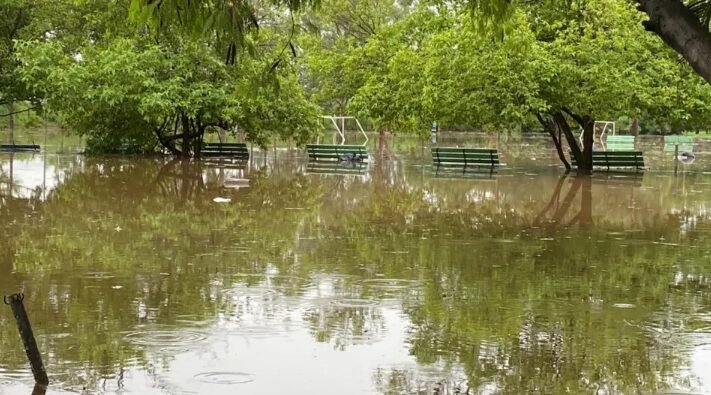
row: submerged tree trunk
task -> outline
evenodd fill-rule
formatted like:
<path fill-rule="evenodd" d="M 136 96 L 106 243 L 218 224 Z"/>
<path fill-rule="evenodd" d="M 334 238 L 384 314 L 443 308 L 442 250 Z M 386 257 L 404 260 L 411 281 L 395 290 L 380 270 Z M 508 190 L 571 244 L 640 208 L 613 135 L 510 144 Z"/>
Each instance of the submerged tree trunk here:
<path fill-rule="evenodd" d="M 562 111 L 555 111 L 553 114 L 553 119 L 556 125 L 565 137 L 568 144 L 571 150 L 571 154 L 575 160 L 578 170 L 585 169 L 585 160 L 583 156 L 583 153 L 580 148 L 577 140 L 565 116 Z"/>
<path fill-rule="evenodd" d="M 580 116 L 571 112 L 566 109 L 562 109 L 549 113 L 552 120 L 548 120 L 540 113 L 536 114 L 539 121 L 551 137 L 555 145 L 558 156 L 568 171 L 572 167 L 566 158 L 563 147 L 562 138 L 564 136 L 578 171 L 587 174 L 592 173 L 592 157 L 594 141 L 593 140 L 595 122 L 590 116 Z M 573 117 L 576 121 L 583 129 L 583 146 L 582 150 L 575 135 L 566 118 L 566 113 Z"/>
<path fill-rule="evenodd" d="M 579 170 L 587 174 L 591 174 L 593 169 L 593 161 L 594 131 L 595 122 L 587 117 L 586 118 L 581 126 L 583 127 L 583 149 L 584 167 L 579 167 Z"/>
<path fill-rule="evenodd" d="M 639 120 L 635 117 L 634 119 L 633 117 L 632 123 L 630 129 L 630 134 L 634 136 L 637 136 L 639 133 Z"/>
<path fill-rule="evenodd" d="M 694 70 L 708 82 L 711 83 L 711 33 L 699 20 L 697 16 L 690 10 L 685 5 L 681 0 L 637 0 L 639 10 L 647 14 L 650 20 L 642 22 L 646 29 L 655 33 L 668 45 L 687 60 Z"/>
<path fill-rule="evenodd" d="M 191 152 L 190 148 L 191 144 L 190 133 L 191 128 L 190 125 L 190 120 L 185 114 L 181 115 L 182 127 L 181 158 L 186 159 L 190 157 L 190 152 Z"/>
<path fill-rule="evenodd" d="M 591 174 L 593 169 L 593 161 L 592 161 L 594 142 L 594 133 L 595 121 L 589 116 L 585 115 L 581 116 L 572 112 L 566 108 L 562 108 L 560 113 L 561 117 L 561 122 L 564 123 L 566 128 L 570 130 L 564 115 L 563 112 L 567 114 L 573 118 L 583 130 L 583 139 L 582 137 L 583 148 L 581 154 L 582 161 L 578 161 L 578 171 L 587 174 Z M 577 147 L 577 141 L 574 137 L 571 130 L 570 136 L 575 140 L 575 144 Z"/>
<path fill-rule="evenodd" d="M 539 113 L 537 113 L 536 116 L 546 132 L 547 131 L 551 137 L 553 141 L 559 158 L 564 165 L 567 171 L 571 171 L 571 166 L 566 157 L 563 149 L 562 142 L 562 135 L 560 129 L 555 127 L 554 123 L 547 120 Z"/>
<path fill-rule="evenodd" d="M 10 133 L 10 142 L 11 144 L 15 144 L 15 139 L 14 134 L 15 128 L 14 107 L 14 102 L 10 101 L 7 105 L 8 113 L 8 126 Z"/>

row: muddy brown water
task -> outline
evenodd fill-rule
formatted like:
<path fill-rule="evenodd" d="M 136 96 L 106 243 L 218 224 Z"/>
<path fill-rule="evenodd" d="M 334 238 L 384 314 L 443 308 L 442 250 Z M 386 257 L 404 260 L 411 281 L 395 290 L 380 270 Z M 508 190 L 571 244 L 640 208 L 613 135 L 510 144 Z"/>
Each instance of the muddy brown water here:
<path fill-rule="evenodd" d="M 647 173 L 597 174 L 591 178 L 566 177 L 545 140 L 513 141 L 502 154 L 507 166 L 494 174 L 435 173 L 419 144 L 393 144 L 390 158 L 379 158 L 355 175 L 313 173 L 301 152 L 257 153 L 250 164 L 227 167 L 201 162 L 184 163 L 142 158 L 94 158 L 48 154 L 0 155 L 0 290 L 5 294 L 22 290 L 51 381 L 48 393 L 223 394 L 404 394 L 711 393 L 711 155 L 700 150 L 696 161 L 673 174 L 673 162 L 650 143 Z M 0 394 L 30 394 L 33 382 L 9 308 L 0 308 Z"/>

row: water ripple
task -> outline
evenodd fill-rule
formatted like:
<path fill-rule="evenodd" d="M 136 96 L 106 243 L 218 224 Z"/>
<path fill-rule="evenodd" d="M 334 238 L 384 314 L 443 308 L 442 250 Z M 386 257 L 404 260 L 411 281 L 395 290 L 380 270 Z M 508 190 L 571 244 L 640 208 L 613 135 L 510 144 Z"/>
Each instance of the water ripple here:
<path fill-rule="evenodd" d="M 124 337 L 127 341 L 135 345 L 142 346 L 173 349 L 178 348 L 186 348 L 197 342 L 201 342 L 207 339 L 207 335 L 201 331 L 189 329 L 173 330 L 160 329 L 154 330 L 146 329 L 144 330 L 139 330 L 127 333 Z"/>
<path fill-rule="evenodd" d="M 194 379 L 202 383 L 224 385 L 232 385 L 249 383 L 255 381 L 252 374 L 240 372 L 206 372 L 195 375 Z"/>

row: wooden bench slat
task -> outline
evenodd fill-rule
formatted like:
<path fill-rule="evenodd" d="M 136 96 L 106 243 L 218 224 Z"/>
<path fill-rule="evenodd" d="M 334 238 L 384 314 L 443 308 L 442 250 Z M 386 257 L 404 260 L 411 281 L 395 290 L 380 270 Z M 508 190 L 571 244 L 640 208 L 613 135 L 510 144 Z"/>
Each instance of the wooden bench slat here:
<path fill-rule="evenodd" d="M 229 157 L 247 159 L 249 158 L 249 150 L 246 143 L 205 143 L 201 150 L 201 155 L 207 157 Z"/>
<path fill-rule="evenodd" d="M 306 147 L 307 153 L 310 160 L 347 161 L 342 158 L 347 155 L 352 156 L 359 162 L 367 162 L 369 155 L 366 147 L 362 145 L 343 145 L 321 144 L 307 144 Z"/>
<path fill-rule="evenodd" d="M 664 136 L 664 152 L 675 152 L 678 145 L 678 152 L 692 152 L 694 144 L 694 138 L 687 136 Z"/>
<path fill-rule="evenodd" d="M 434 147 L 431 151 L 433 163 L 438 166 L 450 166 L 467 167 L 468 165 L 493 167 L 500 165 L 498 153 L 497 149 L 481 148 L 469 148 L 447 147 Z"/>
<path fill-rule="evenodd" d="M 633 151 L 635 147 L 635 136 L 625 135 L 608 135 L 606 139 L 605 145 L 608 151 L 606 152 L 615 151 Z"/>
<path fill-rule="evenodd" d="M 592 153 L 593 159 L 593 167 L 616 168 L 628 168 L 643 169 L 645 165 L 644 164 L 643 152 L 639 151 L 595 151 Z M 577 166 L 577 162 L 574 157 L 571 156 L 573 166 Z"/>
<path fill-rule="evenodd" d="M 468 148 L 442 148 L 436 147 L 431 149 L 440 153 L 450 153 L 448 152 L 457 153 L 465 152 L 472 153 L 495 153 L 499 152 L 495 149 Z"/>

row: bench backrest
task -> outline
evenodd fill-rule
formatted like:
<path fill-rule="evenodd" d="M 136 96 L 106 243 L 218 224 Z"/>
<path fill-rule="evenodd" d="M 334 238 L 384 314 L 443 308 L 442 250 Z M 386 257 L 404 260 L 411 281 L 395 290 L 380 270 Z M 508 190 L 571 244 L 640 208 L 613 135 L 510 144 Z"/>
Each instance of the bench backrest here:
<path fill-rule="evenodd" d="M 203 145 L 203 149 L 247 149 L 247 147 L 246 143 L 206 143 Z"/>
<path fill-rule="evenodd" d="M 438 147 L 432 147 L 432 159 L 434 164 L 439 165 L 465 166 L 472 165 L 484 165 L 495 166 L 500 164 L 498 153 L 497 149 L 481 148 Z"/>
<path fill-rule="evenodd" d="M 593 151 L 593 167 L 617 167 L 624 168 L 624 167 L 640 169 L 644 168 L 644 163 L 643 152 L 639 151 Z M 577 167 L 577 162 L 573 156 L 572 159 L 572 164 Z"/>
<path fill-rule="evenodd" d="M 635 136 L 619 135 L 610 135 L 612 136 L 607 136 L 606 147 L 608 151 L 633 151 L 635 147 Z"/>
<path fill-rule="evenodd" d="M 693 152 L 694 141 L 693 137 L 685 136 L 664 136 L 664 152 L 676 152 L 676 146 L 678 146 L 678 152 Z"/>
<path fill-rule="evenodd" d="M 224 156 L 245 158 L 249 158 L 249 151 L 247 145 L 244 143 L 205 143 L 200 153 L 205 156 Z"/>
<path fill-rule="evenodd" d="M 339 160 L 345 155 L 350 155 L 364 161 L 368 159 L 368 154 L 367 147 L 362 145 L 343 145 L 321 144 L 307 144 L 306 147 L 307 153 L 310 159 Z"/>

